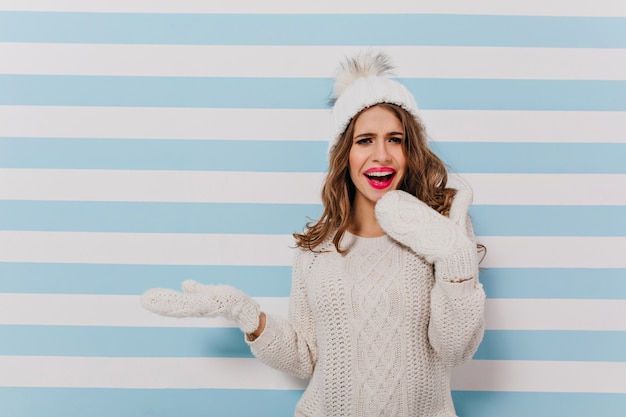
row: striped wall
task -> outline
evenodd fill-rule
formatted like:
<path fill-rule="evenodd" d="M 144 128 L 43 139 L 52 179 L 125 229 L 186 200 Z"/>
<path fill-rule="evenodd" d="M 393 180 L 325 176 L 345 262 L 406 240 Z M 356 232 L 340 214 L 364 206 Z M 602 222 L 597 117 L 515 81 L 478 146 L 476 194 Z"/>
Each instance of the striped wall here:
<path fill-rule="evenodd" d="M 455 172 L 462 173 L 475 188 L 474 222 L 481 241 L 489 247 L 481 278 L 488 296 L 486 336 L 473 361 L 454 370 L 453 397 L 460 417 L 617 417 L 626 415 L 626 3 L 620 0 L 437 1 L 310 1 L 98 0 L 88 1 L 0 0 L 0 415 L 14 417 L 291 416 L 305 383 L 265 367 L 252 357 L 233 323 L 221 320 L 176 320 L 155 316 L 140 309 L 137 297 L 150 286 L 176 287 L 186 278 L 233 284 L 257 298 L 266 311 L 285 315 L 290 283 L 291 234 L 320 213 L 319 190 L 325 169 L 331 77 L 340 57 L 372 45 L 388 51 L 397 66 L 397 75 L 415 94 L 435 150 Z"/>

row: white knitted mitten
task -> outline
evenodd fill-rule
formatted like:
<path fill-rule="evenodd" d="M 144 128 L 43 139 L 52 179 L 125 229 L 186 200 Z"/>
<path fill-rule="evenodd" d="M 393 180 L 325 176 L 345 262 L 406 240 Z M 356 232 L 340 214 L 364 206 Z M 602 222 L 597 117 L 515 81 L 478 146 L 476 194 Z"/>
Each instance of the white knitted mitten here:
<path fill-rule="evenodd" d="M 397 190 L 386 193 L 377 203 L 375 209 L 376 218 L 384 231 L 395 240 L 409 247 L 417 254 L 422 256 L 429 262 L 434 264 L 436 277 L 445 281 L 465 281 L 475 276 L 478 270 L 477 250 L 475 244 L 468 234 L 467 221 L 467 211 L 472 199 L 470 191 L 464 189 L 455 196 L 450 212 L 450 218 L 443 216 L 415 197 L 408 193 Z"/>
<path fill-rule="evenodd" d="M 146 291 L 141 298 L 142 305 L 145 309 L 163 316 L 176 317 L 216 317 L 220 316 L 235 321 L 244 333 L 251 333 L 258 329 L 260 310 L 258 303 L 241 291 L 228 285 L 204 285 L 192 280 L 185 280 L 182 286 L 183 292 L 168 289 L 156 288 Z"/>

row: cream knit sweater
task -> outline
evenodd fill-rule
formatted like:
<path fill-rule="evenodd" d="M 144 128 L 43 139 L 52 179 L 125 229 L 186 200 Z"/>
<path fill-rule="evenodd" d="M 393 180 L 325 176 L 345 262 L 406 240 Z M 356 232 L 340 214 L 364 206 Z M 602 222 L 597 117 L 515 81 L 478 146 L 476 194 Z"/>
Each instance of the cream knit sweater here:
<path fill-rule="evenodd" d="M 268 314 L 265 330 L 255 341 L 249 343 L 254 355 L 269 366 L 302 378 L 311 378 L 308 386 L 296 407 L 295 417 L 364 417 L 383 416 L 422 417 L 451 417 L 456 416 L 450 393 L 449 373 L 450 367 L 469 359 L 477 348 L 482 338 L 484 326 L 483 312 L 485 295 L 477 276 L 462 283 L 445 282 L 434 278 L 433 265 L 387 236 L 363 239 L 347 232 L 341 246 L 350 248 L 346 255 L 340 255 L 330 243 L 321 248 L 327 252 L 319 253 L 298 249 L 295 258 L 288 320 Z"/>

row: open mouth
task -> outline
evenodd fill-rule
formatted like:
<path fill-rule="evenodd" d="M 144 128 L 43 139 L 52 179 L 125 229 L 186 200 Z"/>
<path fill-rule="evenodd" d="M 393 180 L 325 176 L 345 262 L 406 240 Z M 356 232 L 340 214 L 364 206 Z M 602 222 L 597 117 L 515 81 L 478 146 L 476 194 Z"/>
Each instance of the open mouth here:
<path fill-rule="evenodd" d="M 386 188 L 390 186 L 397 171 L 387 168 L 382 169 L 380 168 L 373 168 L 364 172 L 365 177 L 366 177 L 368 182 L 373 188 L 378 189 L 382 189 Z"/>

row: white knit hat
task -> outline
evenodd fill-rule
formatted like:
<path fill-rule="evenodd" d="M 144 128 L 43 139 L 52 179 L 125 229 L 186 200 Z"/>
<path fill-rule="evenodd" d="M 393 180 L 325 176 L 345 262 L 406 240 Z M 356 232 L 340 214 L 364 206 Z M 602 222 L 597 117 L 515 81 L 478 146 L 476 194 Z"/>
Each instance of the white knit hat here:
<path fill-rule="evenodd" d="M 339 137 L 344 131 L 354 116 L 363 110 L 376 104 L 387 103 L 398 105 L 418 119 L 418 108 L 414 97 L 405 86 L 389 77 L 393 68 L 390 64 L 387 56 L 382 53 L 365 52 L 342 62 L 337 72 L 331 100 L 333 104 L 331 126 L 331 136 L 329 144 L 329 151 L 337 142 Z"/>

